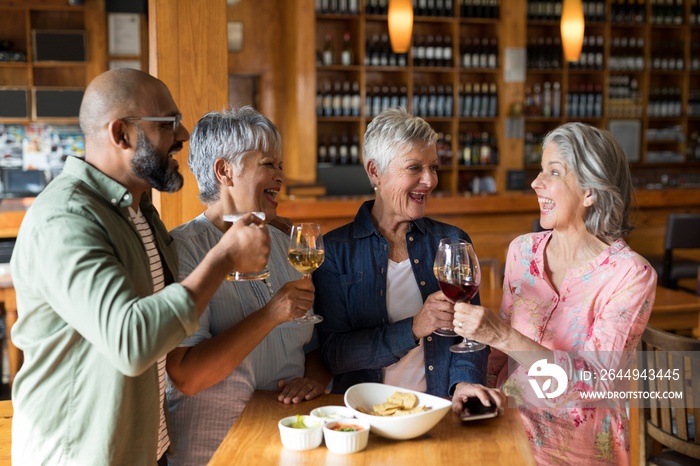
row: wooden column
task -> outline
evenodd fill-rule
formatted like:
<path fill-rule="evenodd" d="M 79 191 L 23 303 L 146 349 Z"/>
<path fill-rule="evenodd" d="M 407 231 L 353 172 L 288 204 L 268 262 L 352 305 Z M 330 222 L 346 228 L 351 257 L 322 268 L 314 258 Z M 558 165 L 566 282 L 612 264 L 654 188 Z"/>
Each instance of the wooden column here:
<path fill-rule="evenodd" d="M 227 0 L 149 0 L 149 72 L 163 81 L 168 87 L 183 116 L 183 123 L 190 132 L 203 113 L 224 108 L 228 104 L 227 33 Z M 173 194 L 153 192 L 154 202 L 166 226 L 171 229 L 193 218 L 205 209 L 198 199 L 198 188 L 194 178 L 187 168 L 188 143 L 177 157 L 185 182 L 183 189 Z"/>
<path fill-rule="evenodd" d="M 90 82 L 96 76 L 107 70 L 107 16 L 105 2 L 104 0 L 85 1 L 85 26 L 89 39 L 87 42 L 87 56 L 90 58 L 86 65 L 86 84 Z"/>
<path fill-rule="evenodd" d="M 507 138 L 506 121 L 514 104 L 520 104 L 521 108 L 524 101 L 524 94 L 525 82 L 506 82 L 503 75 L 505 70 L 505 51 L 509 48 L 526 48 L 526 2 L 505 1 L 501 3 L 500 39 L 501 47 L 501 72 L 498 79 L 499 91 L 499 131 L 501 132 L 499 152 L 499 168 L 496 173 L 498 190 L 503 191 L 506 186 L 506 177 L 508 168 L 519 170 L 523 168 L 523 138 Z"/>
<path fill-rule="evenodd" d="M 315 6 L 313 0 L 298 0 L 294 2 L 284 2 L 284 37 L 288 38 L 283 42 L 284 50 L 285 103 L 283 112 L 284 124 L 283 142 L 285 173 L 289 182 L 299 182 L 312 183 L 316 181 L 316 144 L 317 138 L 315 98 L 316 88 L 315 55 L 314 51 L 315 37 Z"/>

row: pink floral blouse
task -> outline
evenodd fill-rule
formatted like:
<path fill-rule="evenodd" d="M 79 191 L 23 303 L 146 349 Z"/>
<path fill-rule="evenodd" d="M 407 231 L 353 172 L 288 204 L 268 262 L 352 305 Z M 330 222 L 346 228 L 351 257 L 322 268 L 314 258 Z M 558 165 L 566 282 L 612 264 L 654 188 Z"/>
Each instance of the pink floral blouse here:
<path fill-rule="evenodd" d="M 528 402 L 528 397 L 522 397 L 526 390 L 534 391 L 526 381 L 528 368 L 519 368 L 508 376 L 508 357 L 495 349 L 489 359 L 488 377 L 490 386 L 500 386 L 517 401 L 535 460 L 540 465 L 618 465 L 629 465 L 629 428 L 624 404 L 597 406 L 570 401 L 580 399 L 580 391 L 607 390 L 612 388 L 601 381 L 583 380 L 581 369 L 623 367 L 631 357 L 646 326 L 654 301 L 657 275 L 645 259 L 630 249 L 623 239 L 617 240 L 592 261 L 579 268 L 568 270 L 557 294 L 544 270 L 544 250 L 552 232 L 541 232 L 518 237 L 509 245 L 500 313 L 504 320 L 527 337 L 554 351 L 556 363 L 564 369 L 568 376 L 569 388 L 561 397 L 567 404 L 552 402 L 546 407 Z"/>

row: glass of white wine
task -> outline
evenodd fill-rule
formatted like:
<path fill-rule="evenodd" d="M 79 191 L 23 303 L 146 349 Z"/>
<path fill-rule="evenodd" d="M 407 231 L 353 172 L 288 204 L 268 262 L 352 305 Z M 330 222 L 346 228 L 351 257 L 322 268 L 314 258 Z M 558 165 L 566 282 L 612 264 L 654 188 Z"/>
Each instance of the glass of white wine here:
<path fill-rule="evenodd" d="M 292 226 L 290 237 L 290 242 L 288 252 L 288 260 L 291 265 L 306 277 L 307 277 L 322 264 L 324 257 L 324 251 L 322 234 L 320 225 L 313 223 L 299 223 Z M 294 322 L 303 323 L 316 324 L 323 320 L 321 316 L 314 314 L 312 309 L 308 310 L 305 316 L 295 319 Z"/>

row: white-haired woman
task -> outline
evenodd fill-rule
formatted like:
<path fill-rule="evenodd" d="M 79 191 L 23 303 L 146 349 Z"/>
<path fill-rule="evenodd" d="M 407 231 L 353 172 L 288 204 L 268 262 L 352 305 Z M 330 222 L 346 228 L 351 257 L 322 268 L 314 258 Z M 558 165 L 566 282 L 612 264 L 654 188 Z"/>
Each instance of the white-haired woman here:
<path fill-rule="evenodd" d="M 363 382 L 379 382 L 448 397 L 460 382 L 485 383 L 485 372 L 488 350 L 458 355 L 450 352 L 449 347 L 456 339 L 434 335 L 436 329 L 451 326 L 454 306 L 440 290 L 432 269 L 440 238 L 470 239 L 460 228 L 425 217 L 427 202 L 437 183 L 438 158 L 436 148 L 437 135 L 427 122 L 397 107 L 382 111 L 368 126 L 363 140 L 363 158 L 366 171 L 375 191 L 375 200 L 366 201 L 360 208 L 353 222 L 324 235 L 325 261 L 313 276 L 316 291 L 315 312 L 325 317 L 318 327 L 324 361 L 334 375 L 332 392 L 342 393 L 350 386 Z M 498 391 L 492 391 L 494 398 L 499 396 Z"/>

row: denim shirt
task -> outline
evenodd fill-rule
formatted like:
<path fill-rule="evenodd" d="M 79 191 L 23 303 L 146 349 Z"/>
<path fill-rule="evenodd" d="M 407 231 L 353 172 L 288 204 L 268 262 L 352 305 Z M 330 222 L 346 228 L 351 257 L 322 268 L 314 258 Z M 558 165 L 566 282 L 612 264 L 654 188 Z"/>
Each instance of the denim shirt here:
<path fill-rule="evenodd" d="M 412 317 L 389 324 L 386 296 L 389 244 L 373 223 L 370 212 L 375 201 L 367 201 L 360 208 L 353 222 L 324 235 L 325 255 L 324 264 L 312 275 L 316 289 L 314 310 L 324 318 L 318 327 L 324 361 L 334 375 L 333 393 L 342 393 L 350 386 L 363 382 L 382 382 L 382 370 L 395 363 L 418 345 L 412 334 Z M 485 384 L 486 365 L 489 349 L 463 354 L 450 353 L 449 347 L 461 340 L 432 334 L 423 339 L 427 393 L 439 396 L 451 396 L 457 383 L 464 382 Z M 468 235 L 459 228 L 427 218 L 421 218 L 411 223 L 406 234 L 406 243 L 413 272 L 424 302 L 429 295 L 440 290 L 433 272 L 433 265 L 440 239 L 447 237 L 469 240 Z M 478 294 L 471 302 L 480 303 Z"/>

